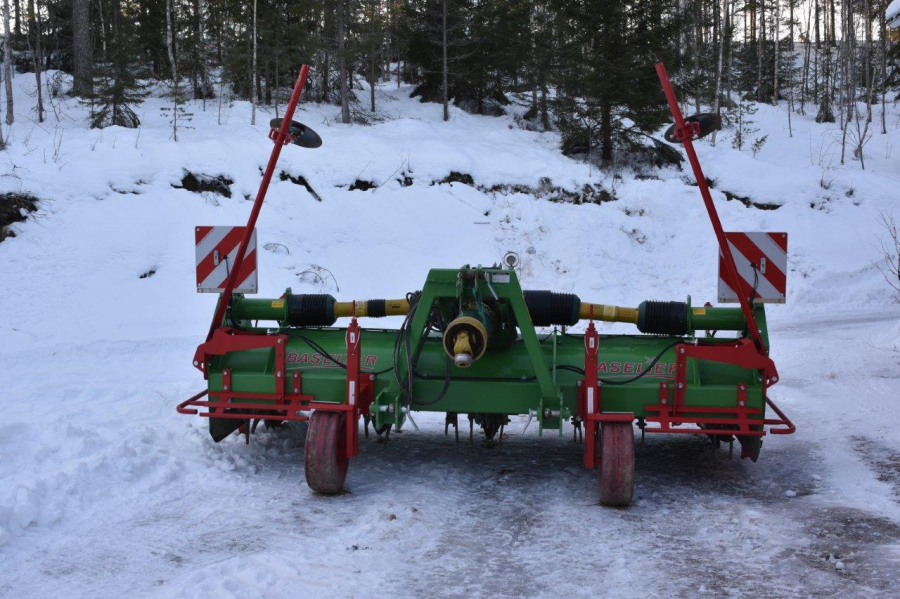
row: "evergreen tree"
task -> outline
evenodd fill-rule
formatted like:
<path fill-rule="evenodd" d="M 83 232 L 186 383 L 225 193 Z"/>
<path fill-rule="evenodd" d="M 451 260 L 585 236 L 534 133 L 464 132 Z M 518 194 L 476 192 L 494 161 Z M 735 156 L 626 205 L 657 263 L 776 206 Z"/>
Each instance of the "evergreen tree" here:
<path fill-rule="evenodd" d="M 680 66 L 677 43 L 679 20 L 676 0 L 653 0 L 633 2 L 609 2 L 602 0 L 588 0 L 570 3 L 560 0 L 558 9 L 563 18 L 558 77 L 557 122 L 563 137 L 563 152 L 570 154 L 587 154 L 590 159 L 598 147 L 601 161 L 611 162 L 617 148 L 626 152 L 642 152 L 647 145 L 647 135 L 656 131 L 671 119 L 653 64 L 662 59 L 675 74 Z"/>
<path fill-rule="evenodd" d="M 272 107 L 276 115 L 288 96 L 301 62 L 312 67 L 305 98 L 342 105 L 340 120 L 367 122 L 376 102 L 375 87 L 389 75 L 414 86 L 412 96 L 444 104 L 445 120 L 450 102 L 470 113 L 504 115 L 511 99 L 525 105 L 523 127 L 560 130 L 564 152 L 606 162 L 651 148 L 663 153 L 652 139 L 671 119 L 652 65 L 663 59 L 685 109 L 721 111 L 728 126 L 744 121 L 746 106 L 734 111 L 734 99 L 788 104 L 788 134 L 792 133 L 790 114 L 815 104 L 818 122 L 840 120 L 846 138 L 853 142 L 847 123 L 858 121 L 852 99 L 865 103 L 865 124 L 880 116 L 880 132 L 889 130 L 885 107 L 900 84 L 900 46 L 887 30 L 883 16 L 886 0 L 623 0 L 93 0 L 9 0 L 10 59 L 17 70 L 36 74 L 56 68 L 74 74 L 75 91 L 91 108 L 91 125 L 138 125 L 134 107 L 144 99 L 146 81 L 162 81 L 174 101 L 173 128 L 185 115 L 185 102 L 210 98 L 224 90 L 228 97 Z M 368 98 L 355 97 L 363 78 L 369 82 Z M 738 146 L 752 148 L 753 140 L 742 139 Z M 41 91 L 57 92 L 42 79 Z M 256 34 L 251 25 L 256 4 Z M 882 103 L 880 115 L 871 107 Z"/>
<path fill-rule="evenodd" d="M 112 26 L 113 37 L 107 51 L 107 56 L 95 65 L 92 80 L 92 91 L 84 96 L 83 101 L 90 106 L 90 127 L 101 128 L 113 125 L 134 128 L 141 123 L 133 108 L 143 102 L 148 93 L 143 79 L 147 74 L 143 69 L 139 54 L 134 52 L 136 41 L 134 22 L 123 17 L 119 0 L 109 0 L 113 19 Z"/>
<path fill-rule="evenodd" d="M 753 126 L 755 122 L 751 117 L 757 113 L 758 109 L 753 103 L 748 101 L 742 97 L 733 108 L 725 112 L 725 116 L 727 120 L 734 128 L 734 136 L 732 142 L 732 147 L 740 151 L 749 145 L 754 145 L 758 143 L 760 138 L 751 141 L 751 137 L 754 133 L 758 132 L 758 128 Z M 754 155 L 758 149 L 753 151 Z"/>

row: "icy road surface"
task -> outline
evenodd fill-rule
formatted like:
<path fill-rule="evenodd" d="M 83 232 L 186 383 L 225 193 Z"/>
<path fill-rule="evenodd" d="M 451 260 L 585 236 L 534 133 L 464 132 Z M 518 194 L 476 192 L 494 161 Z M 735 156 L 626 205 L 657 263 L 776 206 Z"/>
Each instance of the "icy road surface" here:
<path fill-rule="evenodd" d="M 783 381 L 772 394 L 799 427 L 796 436 L 767 437 L 759 463 L 728 459 L 727 448 L 715 454 L 704 437 L 649 437 L 637 454 L 636 503 L 626 510 L 598 507 L 595 473 L 583 469 L 571 435 L 537 437 L 534 425 L 523 435 L 524 417 L 513 421 L 501 449 L 469 448 L 464 417 L 460 444 L 443 435 L 442 415 L 418 415 L 419 433 L 410 427 L 385 446 L 368 441 L 351 465 L 347 494 L 335 497 L 313 496 L 304 483 L 301 431 L 259 434 L 248 447 L 236 435 L 215 446 L 197 418 L 176 415 L 174 405 L 201 384 L 189 365 L 194 340 L 59 347 L 54 350 L 4 354 L 0 366 L 13 411 L 0 442 L 0 479 L 17 493 L 10 520 L 18 527 L 0 550 L 0 597 L 101 596 L 413 596 L 620 595 L 883 595 L 900 586 L 900 444 L 888 411 L 900 390 L 900 366 L 877 346 L 897 320 L 896 314 L 870 314 L 854 319 L 773 323 L 773 345 Z"/>

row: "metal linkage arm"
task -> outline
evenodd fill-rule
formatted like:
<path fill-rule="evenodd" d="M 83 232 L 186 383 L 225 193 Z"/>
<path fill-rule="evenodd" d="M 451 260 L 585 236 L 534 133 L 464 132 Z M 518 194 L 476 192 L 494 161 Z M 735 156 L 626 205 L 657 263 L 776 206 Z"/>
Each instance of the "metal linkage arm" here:
<path fill-rule="evenodd" d="M 656 70 L 675 121 L 675 136 L 683 145 L 699 187 L 701 194 L 722 253 L 727 271 L 731 280 L 736 281 L 740 280 L 734 258 L 727 240 L 719 217 L 694 148 L 691 139 L 700 126 L 696 123 L 686 123 L 679 107 L 678 102 L 670 83 L 664 64 L 661 62 L 656 64 Z M 738 293 L 740 303 L 750 335 L 759 353 L 763 355 L 767 354 L 749 299 Z"/>
<path fill-rule="evenodd" d="M 283 147 L 288 140 L 288 131 L 300 97 L 308 76 L 309 70 L 308 65 L 303 65 L 299 74 L 279 129 L 274 137 L 269 133 L 274 142 L 273 149 L 250 214 L 238 252 L 213 317 L 207 337 L 207 341 L 211 340 L 214 332 L 221 324 L 226 309 L 232 296 L 243 261 L 277 162 Z"/>

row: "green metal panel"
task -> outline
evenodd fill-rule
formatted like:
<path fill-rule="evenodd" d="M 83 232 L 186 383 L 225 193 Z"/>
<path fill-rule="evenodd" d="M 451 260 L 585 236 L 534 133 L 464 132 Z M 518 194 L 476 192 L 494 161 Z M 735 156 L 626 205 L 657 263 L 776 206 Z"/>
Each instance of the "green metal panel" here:
<path fill-rule="evenodd" d="M 527 414 L 530 409 L 540 410 L 544 399 L 525 342 L 519 339 L 512 347 L 491 350 L 468 370 L 451 367 L 451 385 L 445 397 L 432 406 L 411 405 L 414 410 L 471 413 Z M 737 383 L 748 384 L 748 406 L 763 408 L 763 394 L 755 372 L 724 364 L 689 360 L 688 401 L 689 405 L 734 407 Z M 600 339 L 599 356 L 600 377 L 609 381 L 631 378 L 664 348 L 678 338 L 604 335 Z M 295 370 L 302 372 L 303 391 L 323 401 L 344 402 L 345 375 L 343 370 L 324 359 L 304 341 L 287 331 L 290 338 L 286 349 L 288 377 Z M 274 393 L 274 350 L 260 349 L 233 353 L 213 361 L 209 379 L 210 390 L 221 391 L 221 369 L 231 368 L 233 390 L 239 392 Z M 652 371 L 636 382 L 626 385 L 603 384 L 602 404 L 605 411 L 633 411 L 638 418 L 645 415 L 644 406 L 658 403 L 659 381 L 674 379 L 675 351 L 670 348 Z M 444 384 L 445 358 L 439 337 L 430 337 L 425 342 L 414 385 L 414 395 L 426 403 L 437 396 Z M 363 330 L 361 337 L 363 370 L 380 371 L 390 367 L 396 331 Z M 542 360 L 549 365 L 556 347 L 556 364 L 583 368 L 583 337 L 579 335 L 562 335 L 537 341 Z M 345 359 L 344 329 L 307 329 L 299 332 L 340 360 Z M 562 393 L 562 407 L 572 412 L 576 410 L 576 384 L 582 375 L 566 370 L 556 370 L 556 388 Z M 398 388 L 392 372 L 376 375 L 375 390 L 383 405 L 393 402 Z M 561 405 L 554 390 L 555 407 Z"/>
<path fill-rule="evenodd" d="M 410 406 L 415 411 L 515 414 L 536 413 L 541 426 L 561 430 L 561 422 L 577 411 L 577 383 L 583 376 L 564 367 L 584 368 L 584 340 L 582 335 L 537 333 L 532 325 L 515 273 L 494 269 L 436 270 L 430 271 L 410 328 L 411 346 L 415 348 L 423 334 L 430 306 L 436 302 L 449 311 L 469 296 L 498 301 L 509 311 L 504 317 L 514 319 L 520 333 L 516 338 L 498 333 L 482 358 L 464 370 L 451 364 L 451 383 L 445 396 L 434 404 Z M 616 385 L 641 373 L 656 356 L 674 342 L 694 339 L 643 335 L 600 335 L 598 370 L 602 382 L 601 405 L 604 412 L 633 412 L 639 419 L 649 414 L 644 407 L 658 404 L 660 382 L 675 379 L 675 349 L 670 347 L 647 374 L 631 384 Z M 341 362 L 346 359 L 344 328 L 283 328 L 279 331 L 289 337 L 286 349 L 287 382 L 294 371 L 302 372 L 303 393 L 315 396 L 318 401 L 345 402 L 345 371 L 319 354 L 304 338 L 314 342 Z M 735 407 L 738 383 L 747 384 L 747 406 L 765 411 L 764 392 L 756 372 L 725 364 L 688 359 L 686 406 Z M 392 412 L 374 410 L 377 424 L 403 424 L 401 389 L 392 370 L 397 330 L 363 329 L 361 336 L 362 370 L 373 373 L 376 405 L 393 406 Z M 231 369 L 233 392 L 269 394 L 275 391 L 273 349 L 256 349 L 212 359 L 209 370 L 209 391 L 222 391 L 222 368 Z M 427 404 L 437 397 L 444 385 L 446 360 L 440 336 L 433 334 L 425 339 L 413 386 L 414 399 Z M 705 308 L 706 314 L 692 313 L 692 325 L 711 330 L 735 326 L 735 308 Z M 242 300 L 244 317 L 282 309 L 277 300 Z M 755 308 L 765 344 L 769 344 L 763 306 Z M 488 285 L 484 275 L 506 275 Z M 544 409 L 558 411 L 562 417 L 544 417 Z M 405 357 L 401 356 L 398 370 L 405 372 Z"/>

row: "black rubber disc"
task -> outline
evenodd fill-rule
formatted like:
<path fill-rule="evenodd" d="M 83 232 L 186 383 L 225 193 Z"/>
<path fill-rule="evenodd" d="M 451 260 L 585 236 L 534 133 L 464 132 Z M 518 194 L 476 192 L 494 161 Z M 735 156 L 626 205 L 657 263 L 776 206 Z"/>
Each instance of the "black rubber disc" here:
<path fill-rule="evenodd" d="M 322 139 L 314 130 L 296 121 L 291 121 L 288 132 L 294 138 L 292 143 L 305 148 L 319 148 L 322 144 Z M 283 119 L 279 118 L 275 118 L 270 121 L 270 127 L 277 130 L 280 129 Z"/>
<path fill-rule="evenodd" d="M 721 118 L 717 115 L 713 113 L 701 113 L 684 118 L 685 123 L 696 122 L 700 124 L 700 134 L 692 137 L 692 140 L 700 139 L 721 128 Z M 676 124 L 672 124 L 666 131 L 664 135 L 665 140 L 670 143 L 683 143 L 674 137 Z"/>

